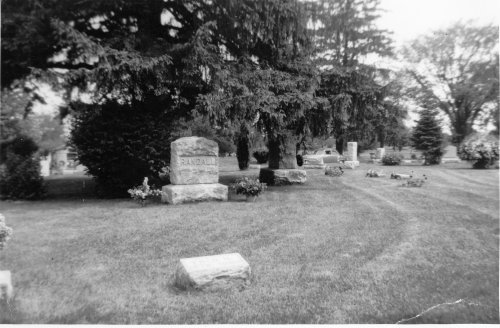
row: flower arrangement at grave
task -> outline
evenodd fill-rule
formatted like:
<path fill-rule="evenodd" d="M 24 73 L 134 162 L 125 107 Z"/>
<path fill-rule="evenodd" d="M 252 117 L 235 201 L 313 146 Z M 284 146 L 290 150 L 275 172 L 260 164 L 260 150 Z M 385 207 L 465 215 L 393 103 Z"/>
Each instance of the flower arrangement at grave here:
<path fill-rule="evenodd" d="M 344 174 L 343 168 L 339 166 L 337 167 L 327 166 L 325 169 L 325 175 L 329 176 L 338 177 Z"/>
<path fill-rule="evenodd" d="M 161 198 L 162 192 L 161 190 L 152 188 L 148 185 L 148 179 L 149 178 L 145 177 L 141 186 L 136 187 L 128 190 L 128 192 L 134 200 L 141 204 L 141 206 L 145 206 L 149 200 L 158 200 Z"/>
<path fill-rule="evenodd" d="M 267 186 L 265 183 L 261 183 L 259 179 L 251 178 L 247 177 L 237 178 L 234 183 L 230 185 L 230 188 L 235 191 L 238 195 L 242 194 L 248 197 L 251 196 L 255 196 L 255 197 L 259 196 L 262 192 L 266 190 Z"/>
<path fill-rule="evenodd" d="M 385 172 L 384 174 L 383 170 L 379 171 L 377 171 L 373 169 L 369 169 L 367 172 L 365 177 L 383 177 L 385 176 Z"/>
<path fill-rule="evenodd" d="M 400 165 L 402 158 L 400 155 L 394 154 L 387 154 L 382 157 L 382 164 L 385 165 L 391 166 Z"/>
<path fill-rule="evenodd" d="M 413 178 L 413 169 L 410 174 L 397 173 L 393 172 L 391 174 L 390 178 L 393 179 L 399 179 L 397 180 L 405 179 L 409 179 Z"/>
<path fill-rule="evenodd" d="M 422 185 L 427 181 L 427 177 L 424 173 L 423 178 L 411 178 L 401 185 L 401 186 L 406 187 L 422 187 Z"/>
<path fill-rule="evenodd" d="M 8 227 L 5 222 L 5 218 L 1 213 L 0 216 L 0 250 L 2 250 L 5 246 L 7 242 L 12 234 L 12 228 Z"/>

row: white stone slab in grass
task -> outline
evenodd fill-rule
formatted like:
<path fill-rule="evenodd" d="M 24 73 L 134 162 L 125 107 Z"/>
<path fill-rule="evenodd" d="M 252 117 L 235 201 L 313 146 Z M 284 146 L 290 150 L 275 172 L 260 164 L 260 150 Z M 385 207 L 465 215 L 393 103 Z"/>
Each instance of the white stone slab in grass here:
<path fill-rule="evenodd" d="M 13 290 L 11 278 L 11 272 L 9 271 L 0 271 L 0 300 L 4 299 L 8 299 L 7 300 L 11 298 L 13 294 Z"/>
<path fill-rule="evenodd" d="M 245 283 L 250 279 L 251 271 L 250 266 L 239 253 L 226 254 L 198 257 L 180 259 L 175 275 L 175 285 L 183 289 L 188 288 L 202 289 L 210 287 L 226 286 L 232 282 Z"/>

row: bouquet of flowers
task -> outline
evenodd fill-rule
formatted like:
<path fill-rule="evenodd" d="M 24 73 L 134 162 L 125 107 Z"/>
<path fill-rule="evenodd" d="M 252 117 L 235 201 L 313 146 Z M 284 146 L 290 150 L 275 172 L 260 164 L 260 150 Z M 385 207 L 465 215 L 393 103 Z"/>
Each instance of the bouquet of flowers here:
<path fill-rule="evenodd" d="M 242 194 L 246 196 L 259 196 L 260 193 L 264 191 L 267 187 L 265 183 L 260 183 L 259 179 L 255 179 L 244 177 L 236 180 L 230 187 L 238 194 Z"/>
<path fill-rule="evenodd" d="M 151 188 L 148 184 L 148 179 L 149 178 L 145 177 L 141 186 L 136 187 L 132 189 L 128 189 L 128 193 L 132 196 L 130 197 L 141 204 L 141 206 L 145 206 L 148 200 L 153 199 L 160 199 L 162 193 L 161 190 Z"/>

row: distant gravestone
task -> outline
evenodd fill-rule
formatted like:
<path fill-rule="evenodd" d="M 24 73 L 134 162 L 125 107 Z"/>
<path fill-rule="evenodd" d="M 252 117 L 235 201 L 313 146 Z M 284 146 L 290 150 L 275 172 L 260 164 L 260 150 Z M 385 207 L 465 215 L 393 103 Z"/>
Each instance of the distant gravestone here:
<path fill-rule="evenodd" d="M 11 272 L 9 271 L 0 271 L 0 300 L 6 299 L 7 300 L 11 298 L 13 293 L 13 290 L 11 278 Z"/>
<path fill-rule="evenodd" d="M 250 279 L 251 271 L 250 266 L 239 253 L 232 253 L 219 255 L 187 258 L 180 259 L 175 275 L 175 285 L 183 289 L 188 288 L 203 289 L 209 287 L 216 287 L 230 283 L 235 281 L 245 283 Z"/>
<path fill-rule="evenodd" d="M 444 148 L 444 154 L 441 160 L 441 163 L 445 164 L 446 163 L 457 163 L 461 162 L 457 155 L 457 147 L 452 145 L 450 145 Z"/>
<path fill-rule="evenodd" d="M 346 159 L 344 162 L 344 167 L 353 169 L 358 166 L 359 166 L 359 162 L 357 159 L 357 142 L 348 142 L 347 146 L 347 150 Z"/>
<path fill-rule="evenodd" d="M 377 148 L 376 151 L 376 159 L 382 159 L 385 154 L 385 148 Z"/>
<path fill-rule="evenodd" d="M 324 164 L 324 160 L 322 155 L 307 155 L 303 157 L 304 164 L 302 166 L 303 169 L 325 169 L 326 165 Z"/>
<path fill-rule="evenodd" d="M 172 204 L 176 204 L 190 202 L 212 200 L 227 200 L 228 194 L 228 187 L 218 183 L 219 175 L 218 144 L 214 141 L 209 140 L 201 137 L 183 137 L 171 143 L 170 180 L 172 184 L 162 187 L 162 201 Z"/>

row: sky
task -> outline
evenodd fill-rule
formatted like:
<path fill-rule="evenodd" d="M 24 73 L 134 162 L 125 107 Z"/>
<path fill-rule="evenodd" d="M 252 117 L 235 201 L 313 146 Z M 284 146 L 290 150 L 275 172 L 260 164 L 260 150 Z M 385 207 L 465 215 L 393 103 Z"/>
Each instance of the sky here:
<path fill-rule="evenodd" d="M 434 30 L 446 27 L 459 20 L 474 20 L 476 24 L 485 25 L 483 24 L 494 23 L 498 24 L 500 20 L 500 0 L 380 0 L 380 8 L 384 11 L 378 21 L 379 27 L 393 31 L 393 37 L 396 46 L 400 45 L 420 35 L 429 33 Z"/>

